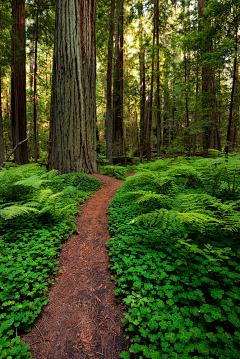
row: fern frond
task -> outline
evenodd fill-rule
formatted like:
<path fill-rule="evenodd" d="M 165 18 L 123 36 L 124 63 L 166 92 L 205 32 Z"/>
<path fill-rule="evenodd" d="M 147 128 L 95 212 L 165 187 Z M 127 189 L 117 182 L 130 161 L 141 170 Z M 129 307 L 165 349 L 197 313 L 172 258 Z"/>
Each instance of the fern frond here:
<path fill-rule="evenodd" d="M 146 226 L 153 227 L 161 226 L 162 228 L 166 228 L 167 223 L 168 225 L 170 222 L 173 227 L 175 222 L 176 224 L 178 212 L 170 210 L 164 209 L 166 208 L 161 208 L 161 209 L 145 214 L 143 214 L 135 218 L 130 222 L 133 223 L 142 223 Z"/>
<path fill-rule="evenodd" d="M 214 217 L 209 216 L 209 215 L 198 212 L 199 213 L 192 212 L 189 212 L 185 213 L 179 213 L 179 215 L 180 219 L 183 224 L 191 225 L 201 232 L 205 231 L 207 227 L 218 227 L 222 225 L 223 221 Z"/>
<path fill-rule="evenodd" d="M 147 205 L 154 202 L 159 204 L 159 206 L 166 207 L 168 207 L 167 208 L 171 206 L 172 199 L 169 196 L 161 194 L 157 194 L 152 192 L 150 192 L 142 195 L 133 202 L 136 204 L 145 206 Z"/>
<path fill-rule="evenodd" d="M 0 216 L 4 218 L 5 219 L 9 219 L 18 216 L 30 213 L 32 212 L 37 213 L 38 211 L 36 208 L 28 206 L 27 204 L 23 205 L 19 205 L 15 204 L 16 205 L 9 206 L 4 208 L 0 210 Z"/>
<path fill-rule="evenodd" d="M 33 175 L 29 177 L 16 182 L 12 185 L 17 186 L 21 186 L 32 187 L 38 189 L 40 188 L 43 183 L 46 183 L 46 180 L 43 180 L 40 176 L 36 175 Z"/>

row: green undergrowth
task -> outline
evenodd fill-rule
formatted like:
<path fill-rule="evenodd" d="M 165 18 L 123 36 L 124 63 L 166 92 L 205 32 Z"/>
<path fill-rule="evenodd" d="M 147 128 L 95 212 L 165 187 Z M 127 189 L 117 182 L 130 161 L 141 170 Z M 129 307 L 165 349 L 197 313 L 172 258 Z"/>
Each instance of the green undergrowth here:
<path fill-rule="evenodd" d="M 128 173 L 132 172 L 132 166 L 128 165 L 127 166 L 115 165 L 113 166 L 109 165 L 105 165 L 103 166 L 99 166 L 99 173 L 105 175 L 112 177 L 115 177 L 116 179 L 125 180 L 126 177 Z"/>
<path fill-rule="evenodd" d="M 0 172 L 0 308 L 0 359 L 22 358 L 30 358 L 29 347 L 24 345 L 19 334 L 30 331 L 32 325 L 44 306 L 49 302 L 46 293 L 49 285 L 54 284 L 55 275 L 58 270 L 58 258 L 63 243 L 75 229 L 74 218 L 84 200 L 101 187 L 101 183 L 98 179 L 79 173 L 59 175 L 56 170 L 46 173 L 45 169 L 34 164 L 15 167 L 10 167 Z"/>
<path fill-rule="evenodd" d="M 240 219 L 240 165 L 239 156 L 232 156 L 227 164 L 222 157 L 205 159 L 191 158 L 184 158 L 161 160 L 151 163 L 137 166 L 138 174 L 128 178 L 118 191 L 111 203 L 109 224 L 112 237 L 108 244 L 111 264 L 112 278 L 117 284 L 116 294 L 121 302 L 129 307 L 125 314 L 126 334 L 132 343 L 128 352 L 121 353 L 120 358 L 185 359 L 189 358 L 200 359 L 234 359 L 240 357 L 240 245 L 239 237 Z"/>

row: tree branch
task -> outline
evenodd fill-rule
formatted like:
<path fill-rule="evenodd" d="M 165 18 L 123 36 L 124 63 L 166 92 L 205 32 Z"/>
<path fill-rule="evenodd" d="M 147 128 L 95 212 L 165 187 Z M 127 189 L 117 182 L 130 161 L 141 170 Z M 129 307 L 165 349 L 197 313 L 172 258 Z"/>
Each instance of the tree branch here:
<path fill-rule="evenodd" d="M 28 133 L 25 134 L 27 135 L 26 139 L 18 143 L 15 147 L 7 156 L 3 163 L 0 165 L 0 169 L 2 169 L 5 165 L 5 164 L 9 159 L 14 152 L 15 152 L 17 148 L 29 139 L 29 137 Z"/>

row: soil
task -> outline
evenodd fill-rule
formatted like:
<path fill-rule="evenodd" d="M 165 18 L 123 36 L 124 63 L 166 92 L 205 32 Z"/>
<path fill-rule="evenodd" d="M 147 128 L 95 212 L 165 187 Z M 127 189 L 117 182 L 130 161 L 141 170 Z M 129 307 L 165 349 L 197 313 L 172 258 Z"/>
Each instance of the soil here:
<path fill-rule="evenodd" d="M 104 182 L 104 186 L 90 198 L 86 201 L 77 220 L 78 234 L 71 237 L 63 246 L 59 262 L 59 268 L 63 271 L 58 276 L 58 280 L 49 290 L 47 294 L 50 300 L 33 326 L 31 332 L 21 337 L 24 343 L 30 345 L 31 356 L 35 359 L 96 359 L 100 358 L 107 359 L 117 359 L 122 350 L 128 350 L 128 343 L 123 336 L 123 325 L 121 321 L 126 308 L 116 304 L 114 293 L 115 287 L 111 280 L 111 275 L 108 269 L 109 257 L 105 244 L 110 238 L 107 225 L 108 217 L 106 213 L 109 202 L 113 197 L 117 189 L 123 182 L 119 180 L 102 175 L 93 175 Z"/>

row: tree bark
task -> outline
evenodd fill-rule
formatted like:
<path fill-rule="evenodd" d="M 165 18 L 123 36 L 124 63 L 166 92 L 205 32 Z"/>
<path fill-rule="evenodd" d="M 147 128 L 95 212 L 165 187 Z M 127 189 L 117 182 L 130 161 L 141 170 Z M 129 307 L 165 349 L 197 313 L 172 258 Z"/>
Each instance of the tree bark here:
<path fill-rule="evenodd" d="M 124 135 L 123 130 L 123 43 L 124 39 L 123 28 L 124 6 L 124 0 L 116 0 L 116 27 L 115 50 L 115 60 L 114 79 L 113 102 L 113 154 L 116 156 L 123 156 L 123 145 L 124 141 L 123 139 Z"/>
<path fill-rule="evenodd" d="M 106 116 L 106 158 L 108 159 L 108 163 L 109 165 L 113 165 L 112 153 L 112 67 L 113 49 L 113 45 L 114 25 L 114 21 L 113 23 L 115 8 L 115 0 L 111 0 L 111 11 L 109 27 L 109 31 L 108 52 L 108 59 L 107 80 L 107 95 Z"/>
<path fill-rule="evenodd" d="M 97 172 L 96 151 L 96 30 L 96 0 L 56 0 L 56 19 L 54 51 L 53 85 L 52 108 L 52 120 L 51 137 L 52 141 L 51 158 L 50 163 L 52 168 L 58 169 L 61 173 L 78 172 L 93 173 Z"/>
<path fill-rule="evenodd" d="M 25 64 L 26 64 L 25 41 L 25 1 L 12 0 L 12 17 L 14 21 L 12 32 L 12 53 L 13 57 L 11 83 L 11 115 L 12 131 L 13 147 L 16 147 L 17 144 L 25 139 L 27 126 L 26 121 L 26 69 Z M 28 156 L 27 141 L 20 145 L 14 153 L 14 159 L 16 163 L 21 164 L 28 163 Z"/>
<path fill-rule="evenodd" d="M 156 110 L 157 110 L 156 114 L 157 134 L 157 157 L 161 156 L 160 155 L 161 141 L 162 134 L 161 136 L 162 129 L 161 131 L 161 112 L 160 93 L 160 64 L 159 45 L 159 0 L 156 0 L 156 35 L 157 55 L 157 66 L 156 73 L 157 71 L 156 80 L 156 87 L 157 85 L 156 94 Z"/>
<path fill-rule="evenodd" d="M 151 139 L 152 125 L 153 105 L 153 85 L 154 77 L 155 49 L 156 26 L 156 0 L 154 2 L 154 8 L 153 27 L 153 36 L 152 55 L 152 64 L 150 92 L 149 107 L 149 117 L 148 128 L 147 147 L 147 160 L 150 161 L 151 155 Z"/>
<path fill-rule="evenodd" d="M 37 163 L 38 159 L 38 154 L 37 135 L 37 59 L 38 39 L 38 22 L 39 4 L 39 0 L 38 0 L 37 4 L 37 8 L 36 27 L 35 42 L 34 61 L 34 84 L 33 103 L 33 109 L 34 107 L 33 116 L 33 131 L 34 149 L 34 162 Z"/>
<path fill-rule="evenodd" d="M 144 138 L 145 116 L 145 101 L 146 93 L 145 95 L 146 90 L 145 77 L 145 58 L 144 37 L 144 33 L 142 17 L 143 17 L 143 5 L 142 3 L 139 7 L 139 17 L 140 15 L 139 24 L 139 28 L 140 50 L 139 56 L 140 68 L 140 151 L 139 162 L 142 163 L 143 155 L 143 151 L 145 147 Z"/>
<path fill-rule="evenodd" d="M 215 77 L 214 68 L 210 66 L 203 66 L 202 69 L 202 108 L 204 124 L 203 125 L 204 130 L 203 141 L 203 149 L 206 156 L 208 149 L 213 148 L 211 149 L 221 150 L 220 137 L 217 125 L 218 117 L 216 111 L 216 105 L 215 82 Z M 206 0 L 199 0 L 199 19 L 200 17 L 199 30 L 201 31 L 209 26 L 210 26 L 208 18 L 204 14 L 204 9 L 206 6 Z M 210 45 L 211 46 L 207 45 L 202 48 L 202 56 L 203 58 L 205 53 L 212 52 L 212 46 L 210 40 Z"/>
<path fill-rule="evenodd" d="M 235 43 L 234 50 L 235 54 L 234 59 L 233 78 L 232 84 L 231 97 L 229 113 L 229 118 L 228 125 L 226 142 L 225 151 L 226 157 L 228 156 L 230 141 L 231 129 L 233 117 L 233 109 L 234 97 L 234 93 L 236 85 L 237 65 L 237 61 L 238 41 L 238 26 L 236 26 L 235 33 Z"/>
<path fill-rule="evenodd" d="M 0 162 L 1 164 L 4 160 L 4 144 L 3 129 L 3 125 L 2 120 L 3 122 L 2 113 L 2 82 L 1 71 L 1 67 L 0 70 Z"/>

